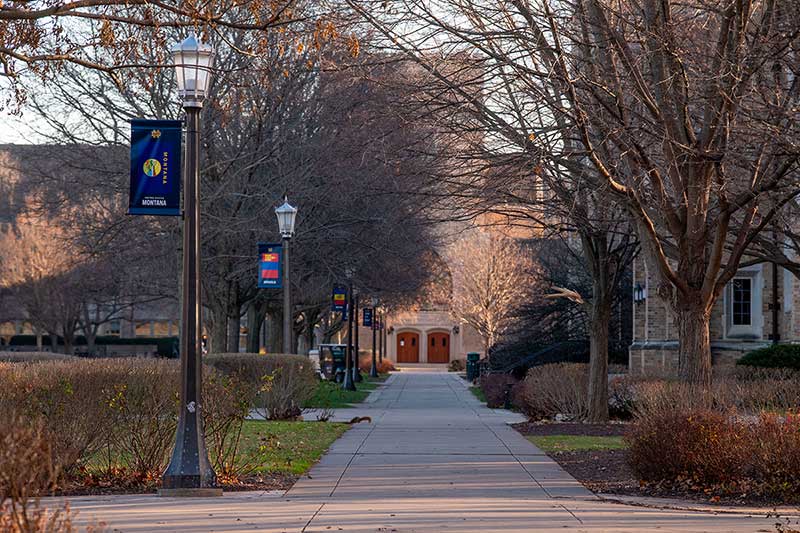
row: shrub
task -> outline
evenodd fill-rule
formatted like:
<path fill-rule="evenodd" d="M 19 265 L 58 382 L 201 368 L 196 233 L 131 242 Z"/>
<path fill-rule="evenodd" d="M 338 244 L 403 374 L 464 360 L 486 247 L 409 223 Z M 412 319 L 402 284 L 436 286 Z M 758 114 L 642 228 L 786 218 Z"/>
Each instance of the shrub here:
<path fill-rule="evenodd" d="M 0 364 L 0 425 L 19 421 L 23 427 L 38 428 L 47 444 L 49 456 L 66 478 L 89 483 L 112 480 L 115 485 L 155 484 L 166 465 L 174 441 L 178 409 L 180 365 L 170 360 L 124 358 L 97 360 L 76 359 L 28 364 Z M 256 388 L 240 378 L 206 366 L 204 372 L 202 409 L 210 457 L 216 469 L 227 481 L 242 474 L 243 465 L 235 461 L 242 427 L 255 398 Z M 303 367 L 294 355 L 293 374 L 287 373 L 289 380 L 303 381 L 308 376 L 298 374 Z M 276 366 L 269 383 L 284 384 L 279 372 L 284 366 Z M 0 426 L 0 441 L 12 431 Z M 0 476 L 7 471 L 0 457 Z M 31 436 L 21 435 L 20 442 Z M 29 475 L 38 475 L 33 469 Z"/>
<path fill-rule="evenodd" d="M 246 463 L 237 460 L 244 422 L 249 414 L 255 399 L 252 387 L 234 376 L 224 374 L 220 371 L 210 367 L 206 371 L 203 383 L 204 392 L 203 399 L 204 427 L 210 460 L 219 480 L 225 482 L 234 482 L 242 476 L 252 473 L 259 465 Z"/>
<path fill-rule="evenodd" d="M 307 356 L 293 355 L 221 354 L 207 357 L 206 362 L 218 370 L 239 380 L 243 384 L 250 387 L 249 393 L 255 398 L 255 406 L 265 418 L 272 420 L 292 419 L 300 415 L 302 411 L 301 407 L 314 393 L 318 380 L 313 364 Z"/>
<path fill-rule="evenodd" d="M 493 408 L 501 408 L 505 406 L 507 396 L 510 402 L 513 400 L 512 391 L 514 387 L 519 381 L 510 374 L 486 374 L 480 377 L 479 386 L 483 393 L 488 407 Z"/>
<path fill-rule="evenodd" d="M 379 374 L 385 374 L 395 370 L 394 365 L 388 359 L 378 360 L 376 356 L 377 370 Z M 362 356 L 359 362 L 359 370 L 362 372 L 368 373 L 371 368 L 372 362 L 371 353 L 367 356 Z"/>
<path fill-rule="evenodd" d="M 800 370 L 800 345 L 794 344 L 773 344 L 773 345 L 750 352 L 738 360 L 736 364 L 742 366 L 746 366 L 766 368 L 786 368 Z"/>
<path fill-rule="evenodd" d="M 31 421 L 41 421 L 44 430 L 50 439 L 52 451 L 66 472 L 71 473 L 79 466 L 83 459 L 91 455 L 101 448 L 109 432 L 111 411 L 107 408 L 102 392 L 107 385 L 115 382 L 113 364 L 76 359 L 67 361 L 55 361 L 33 364 L 11 365 L 0 370 L 0 413 L 14 412 Z"/>
<path fill-rule="evenodd" d="M 635 407 L 635 391 L 633 386 L 630 381 L 625 378 L 610 378 L 608 399 L 609 405 L 609 416 L 613 418 L 622 419 L 629 419 L 633 416 Z"/>
<path fill-rule="evenodd" d="M 531 419 L 551 418 L 559 414 L 564 415 L 576 420 L 583 420 L 588 415 L 588 365 L 576 363 L 560 363 L 537 366 L 529 370 L 516 395 L 519 408 Z"/>
<path fill-rule="evenodd" d="M 0 420 L 0 531 L 10 533 L 67 532 L 76 531 L 72 524 L 73 514 L 70 510 L 68 504 L 54 510 L 43 509 L 40 505 L 39 496 L 54 487 L 58 476 L 59 468 L 53 457 L 48 437 L 40 420 L 34 423 L 18 415 L 6 412 Z M 90 531 L 101 531 L 100 527 L 94 524 L 90 527 Z"/>
<path fill-rule="evenodd" d="M 742 479 L 747 467 L 749 433 L 743 424 L 726 414 L 705 409 L 677 409 L 669 408 L 659 412 L 651 412 L 649 416 L 638 419 L 625 437 L 629 447 L 628 461 L 635 473 L 644 481 L 656 481 L 700 483 L 706 486 L 733 482 Z"/>
<path fill-rule="evenodd" d="M 765 414 L 760 417 L 759 421 L 751 430 L 754 434 L 751 438 L 752 450 L 749 456 L 755 476 L 761 492 L 768 495 L 775 496 L 785 499 L 797 500 L 800 487 L 800 419 L 792 415 L 782 418 L 775 415 Z"/>
<path fill-rule="evenodd" d="M 45 361 L 68 360 L 76 359 L 76 357 L 70 355 L 46 352 L 0 352 L 0 362 L 8 362 L 12 363 L 23 362 L 38 362 Z"/>
<path fill-rule="evenodd" d="M 463 372 L 466 368 L 466 364 L 465 360 L 461 359 L 455 359 L 449 362 L 449 371 L 454 372 Z"/>
<path fill-rule="evenodd" d="M 177 424 L 179 377 L 180 367 L 175 361 L 152 360 L 118 359 L 111 363 L 117 373 L 103 389 L 102 396 L 112 415 L 110 428 L 109 449 L 115 451 L 114 458 L 109 457 L 106 464 L 107 469 L 125 468 L 136 482 L 154 482 L 164 469 L 172 446 Z"/>

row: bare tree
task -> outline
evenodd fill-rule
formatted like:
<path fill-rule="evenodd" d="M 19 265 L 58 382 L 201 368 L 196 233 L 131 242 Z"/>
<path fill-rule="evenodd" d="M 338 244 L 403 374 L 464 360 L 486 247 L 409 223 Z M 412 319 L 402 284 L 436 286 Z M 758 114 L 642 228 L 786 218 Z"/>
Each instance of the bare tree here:
<path fill-rule="evenodd" d="M 453 290 L 450 310 L 456 318 L 472 326 L 481 336 L 487 357 L 490 349 L 512 325 L 512 318 L 532 294 L 535 266 L 526 250 L 513 239 L 497 234 L 474 231 L 463 236 L 449 250 L 447 255 L 453 278 Z"/>
<path fill-rule="evenodd" d="M 387 9 L 350 2 L 391 44 L 419 61 L 430 42 L 438 43 L 444 54 L 467 53 L 493 75 L 481 120 L 494 125 L 497 142 L 516 146 L 535 161 L 544 160 L 581 177 L 589 188 L 612 195 L 626 210 L 637 228 L 647 260 L 652 263 L 661 281 L 659 290 L 676 312 L 679 336 L 679 372 L 685 379 L 708 384 L 710 377 L 709 319 L 712 306 L 735 273 L 748 245 L 796 191 L 797 122 L 793 114 L 798 100 L 798 83 L 792 69 L 797 60 L 798 12 L 790 1 L 769 2 L 611 3 L 600 0 L 565 2 L 510 0 L 486 4 L 453 0 L 430 3 L 412 0 L 387 3 Z M 522 105 L 508 105 L 508 94 L 528 94 Z"/>

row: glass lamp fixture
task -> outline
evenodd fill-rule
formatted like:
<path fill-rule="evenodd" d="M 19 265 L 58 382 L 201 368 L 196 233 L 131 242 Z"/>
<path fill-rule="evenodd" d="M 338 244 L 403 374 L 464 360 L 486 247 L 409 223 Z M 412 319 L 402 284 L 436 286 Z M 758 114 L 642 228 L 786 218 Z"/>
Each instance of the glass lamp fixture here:
<path fill-rule="evenodd" d="M 275 209 L 280 233 L 283 238 L 291 238 L 294 234 L 295 221 L 298 209 L 289 204 L 286 196 L 284 199 L 284 204 Z"/>
<path fill-rule="evenodd" d="M 174 46 L 171 53 L 176 71 L 179 96 L 183 99 L 185 107 L 202 107 L 202 102 L 207 96 L 211 80 L 211 71 L 214 59 L 214 51 L 211 46 L 198 41 L 192 32 L 184 41 Z"/>

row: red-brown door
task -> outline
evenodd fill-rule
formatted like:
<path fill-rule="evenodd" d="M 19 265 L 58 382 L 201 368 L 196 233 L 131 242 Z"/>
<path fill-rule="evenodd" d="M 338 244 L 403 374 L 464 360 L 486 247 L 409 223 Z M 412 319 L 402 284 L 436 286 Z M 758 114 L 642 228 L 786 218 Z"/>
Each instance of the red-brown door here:
<path fill-rule="evenodd" d="M 428 336 L 428 363 L 449 363 L 450 343 L 450 337 L 449 333 L 430 333 Z"/>
<path fill-rule="evenodd" d="M 409 332 L 398 333 L 397 340 L 397 363 L 419 363 L 419 336 L 417 333 Z"/>

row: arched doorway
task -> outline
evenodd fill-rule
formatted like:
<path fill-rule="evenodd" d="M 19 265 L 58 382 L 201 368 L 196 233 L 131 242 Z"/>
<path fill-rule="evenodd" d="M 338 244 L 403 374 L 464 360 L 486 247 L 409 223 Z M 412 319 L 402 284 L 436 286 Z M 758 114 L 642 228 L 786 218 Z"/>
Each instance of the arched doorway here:
<path fill-rule="evenodd" d="M 450 334 L 443 332 L 432 332 L 428 334 L 428 363 L 449 363 L 450 359 Z"/>
<path fill-rule="evenodd" d="M 419 363 L 419 334 L 412 332 L 402 332 L 397 335 L 397 363 Z"/>

